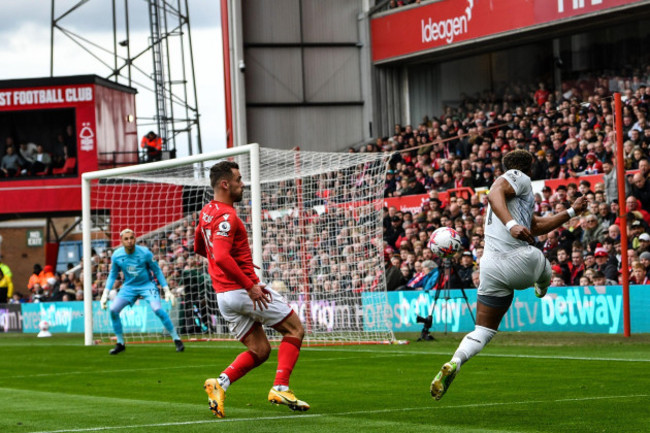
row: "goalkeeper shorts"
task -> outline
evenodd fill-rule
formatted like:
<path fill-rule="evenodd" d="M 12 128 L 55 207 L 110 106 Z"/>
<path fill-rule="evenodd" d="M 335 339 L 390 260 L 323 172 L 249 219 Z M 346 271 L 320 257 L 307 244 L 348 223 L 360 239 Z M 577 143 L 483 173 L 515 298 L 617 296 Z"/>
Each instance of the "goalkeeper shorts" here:
<path fill-rule="evenodd" d="M 291 307 L 283 296 L 267 286 L 265 289 L 271 294 L 271 302 L 268 303 L 268 308 L 263 310 L 253 308 L 253 303 L 245 289 L 240 289 L 219 293 L 217 295 L 219 310 L 224 319 L 228 322 L 228 326 L 231 334 L 240 340 L 246 336 L 256 322 L 272 327 L 284 321 L 293 311 Z"/>

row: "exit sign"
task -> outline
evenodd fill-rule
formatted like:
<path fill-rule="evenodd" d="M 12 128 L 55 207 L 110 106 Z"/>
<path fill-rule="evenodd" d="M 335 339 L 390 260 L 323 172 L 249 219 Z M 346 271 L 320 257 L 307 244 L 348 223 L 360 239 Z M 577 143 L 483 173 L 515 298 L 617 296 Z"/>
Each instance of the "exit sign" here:
<path fill-rule="evenodd" d="M 44 245 L 43 234 L 43 230 L 28 230 L 27 233 L 27 246 L 30 247 L 41 247 Z"/>

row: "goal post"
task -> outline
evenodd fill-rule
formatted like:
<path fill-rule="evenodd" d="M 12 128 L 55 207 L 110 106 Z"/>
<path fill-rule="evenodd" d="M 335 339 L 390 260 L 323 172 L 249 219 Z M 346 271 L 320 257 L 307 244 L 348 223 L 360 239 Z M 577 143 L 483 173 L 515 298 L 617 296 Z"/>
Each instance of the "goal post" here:
<path fill-rule="evenodd" d="M 200 209 L 214 197 L 209 182 L 209 168 L 220 160 L 231 159 L 238 163 L 245 185 L 243 201 L 235 206 L 248 232 L 254 261 L 259 278 L 285 297 L 306 326 L 305 344 L 381 342 L 393 341 L 393 335 L 388 323 L 382 240 L 383 187 L 388 155 L 293 151 L 261 148 L 257 143 L 222 151 L 139 165 L 82 174 L 83 265 L 85 336 L 85 345 L 110 342 L 113 335 L 108 313 L 100 309 L 98 300 L 104 287 L 113 249 L 120 247 L 119 232 L 127 227 L 135 230 L 137 242 L 151 249 L 177 299 L 175 307 L 163 302 L 182 338 L 186 340 L 231 339 L 226 322 L 220 317 L 205 260 L 193 253 L 193 235 Z M 169 340 L 162 326 L 140 299 L 122 311 L 126 342 L 148 342 Z M 274 330 L 268 329 L 269 338 L 278 338 Z M 110 300 L 118 293 L 113 289 Z"/>

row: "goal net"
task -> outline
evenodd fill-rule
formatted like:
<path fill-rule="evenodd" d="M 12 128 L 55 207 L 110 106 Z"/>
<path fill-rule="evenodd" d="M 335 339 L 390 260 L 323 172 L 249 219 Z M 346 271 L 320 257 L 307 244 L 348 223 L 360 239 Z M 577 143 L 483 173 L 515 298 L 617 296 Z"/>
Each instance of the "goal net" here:
<path fill-rule="evenodd" d="M 393 335 L 386 317 L 388 311 L 384 273 L 382 230 L 384 179 L 387 155 L 313 152 L 266 149 L 253 144 L 216 153 L 84 174 L 84 279 L 86 319 L 86 344 L 109 343 L 114 336 L 108 311 L 101 310 L 98 300 L 105 286 L 113 250 L 120 246 L 119 232 L 127 227 L 134 230 L 138 244 L 148 247 L 153 253 L 177 301 L 174 307 L 163 301 L 177 330 L 184 340 L 231 339 L 226 323 L 220 315 L 205 259 L 193 253 L 194 232 L 200 210 L 214 196 L 209 183 L 209 168 L 226 157 L 238 163 L 246 186 L 243 201 L 236 205 L 238 215 L 246 225 L 259 278 L 286 298 L 305 326 L 305 344 L 392 342 Z M 120 313 L 126 342 L 147 342 L 171 340 L 161 323 L 142 299 Z M 91 250 L 91 241 L 105 240 L 106 248 Z M 118 280 L 108 299 L 117 295 L 121 281 Z M 267 332 L 272 340 L 280 337 L 270 327 Z"/>

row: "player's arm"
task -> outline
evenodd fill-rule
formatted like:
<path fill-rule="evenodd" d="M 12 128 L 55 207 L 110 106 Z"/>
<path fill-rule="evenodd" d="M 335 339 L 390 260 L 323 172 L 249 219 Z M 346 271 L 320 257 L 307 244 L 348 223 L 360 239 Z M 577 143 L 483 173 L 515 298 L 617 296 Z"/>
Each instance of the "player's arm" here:
<path fill-rule="evenodd" d="M 198 224 L 195 231 L 194 250 L 195 253 L 206 258 L 207 258 L 208 254 L 207 252 L 206 245 L 202 229 L 200 224 Z"/>
<path fill-rule="evenodd" d="M 231 254 L 233 239 L 233 234 L 228 232 L 228 236 L 213 235 L 211 251 L 215 262 L 222 271 L 230 280 L 235 282 L 241 287 L 247 290 L 249 296 L 253 302 L 255 308 L 265 309 L 268 308 L 268 303 L 271 299 L 269 293 L 263 289 L 258 280 L 254 281 L 249 278 L 241 269 Z"/>
<path fill-rule="evenodd" d="M 531 227 L 531 231 L 534 236 L 545 234 L 557 228 L 575 216 L 583 212 L 587 205 L 586 199 L 582 196 L 575 200 L 572 206 L 569 210 L 561 212 L 557 214 L 545 217 L 533 216 Z"/>
<path fill-rule="evenodd" d="M 117 278 L 119 270 L 119 266 L 114 260 L 111 264 L 109 273 L 104 290 L 101 297 L 100 304 L 101 308 L 105 310 L 107 307 L 108 294 L 112 289 L 115 282 Z"/>
<path fill-rule="evenodd" d="M 523 240 L 531 244 L 535 242 L 531 232 L 525 227 L 518 222 L 514 220 L 507 206 L 507 200 L 515 197 L 516 193 L 511 184 L 505 178 L 501 177 L 494 182 L 487 196 L 492 211 L 502 222 L 510 232 L 513 237 L 517 239 Z"/>

